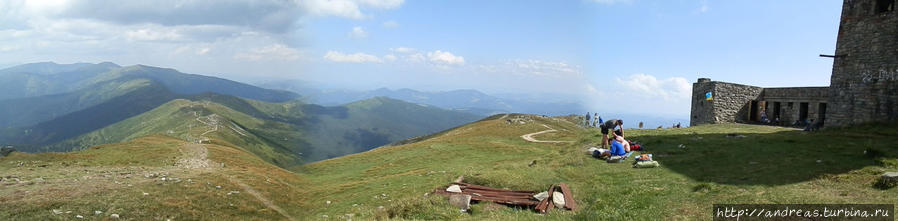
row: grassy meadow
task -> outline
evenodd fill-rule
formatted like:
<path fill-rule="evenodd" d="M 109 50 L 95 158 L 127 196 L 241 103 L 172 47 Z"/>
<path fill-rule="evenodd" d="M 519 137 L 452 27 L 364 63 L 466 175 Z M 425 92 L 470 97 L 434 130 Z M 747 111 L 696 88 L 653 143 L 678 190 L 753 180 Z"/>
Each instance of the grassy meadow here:
<path fill-rule="evenodd" d="M 898 188 L 883 190 L 873 187 L 876 178 L 886 171 L 898 171 L 898 126 L 873 125 L 808 133 L 788 128 L 733 124 L 704 125 L 690 128 L 628 131 L 629 139 L 641 142 L 660 164 L 660 168 L 632 169 L 632 158 L 624 163 L 610 164 L 593 158 L 584 151 L 587 147 L 599 144 L 599 129 L 583 129 L 566 118 L 551 118 L 528 115 L 498 115 L 458 128 L 413 140 L 403 145 L 383 147 L 366 152 L 284 169 L 278 168 L 246 151 L 225 145 L 205 144 L 214 168 L 186 169 L 174 166 L 184 155 L 185 142 L 162 136 L 151 136 L 120 144 L 105 145 L 74 153 L 14 154 L 0 160 L 0 218 L 25 219 L 73 219 L 72 211 L 92 219 L 102 219 L 109 216 L 94 216 L 93 211 L 114 212 L 127 219 L 142 220 L 212 220 L 231 219 L 254 220 L 416 220 L 439 219 L 482 220 L 711 220 L 711 206 L 718 203 L 898 203 Z M 474 204 L 471 212 L 463 213 L 448 204 L 446 197 L 430 194 L 435 188 L 443 188 L 459 176 L 464 176 L 467 183 L 518 190 L 543 191 L 553 184 L 568 183 L 581 210 L 575 211 L 554 210 L 543 216 L 531 210 L 484 202 Z M 532 143 L 522 139 L 521 135 L 547 130 L 547 126 L 559 131 L 535 136 L 539 140 L 573 141 L 569 143 Z M 182 181 L 177 182 L 146 178 L 146 173 L 165 173 Z M 249 186 L 257 194 L 249 194 L 243 185 Z M 16 176 L 20 182 L 10 181 L 9 176 Z M 60 209 L 63 214 L 54 214 L 53 209 Z M 121 177 L 130 172 L 134 178 Z"/>

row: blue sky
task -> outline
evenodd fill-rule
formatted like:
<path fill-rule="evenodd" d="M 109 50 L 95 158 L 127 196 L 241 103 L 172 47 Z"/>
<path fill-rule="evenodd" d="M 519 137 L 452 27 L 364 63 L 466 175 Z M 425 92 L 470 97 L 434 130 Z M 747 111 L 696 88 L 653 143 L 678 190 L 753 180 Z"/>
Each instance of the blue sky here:
<path fill-rule="evenodd" d="M 356 89 L 407 88 L 429 91 L 460 89 L 475 89 L 490 93 L 548 94 L 579 102 L 601 112 L 634 113 L 687 118 L 691 85 L 697 77 L 762 86 L 828 86 L 832 60 L 816 56 L 833 53 L 842 2 L 833 0 L 755 1 L 671 0 L 467 1 L 341 0 L 258 1 L 240 0 L 203 1 L 197 0 L 123 1 L 46 0 L 26 1 L 0 1 L 0 65 L 47 61 L 63 63 L 112 61 L 122 65 L 143 64 L 174 68 L 189 73 L 212 75 L 251 82 L 285 79 L 298 79 L 332 87 Z"/>

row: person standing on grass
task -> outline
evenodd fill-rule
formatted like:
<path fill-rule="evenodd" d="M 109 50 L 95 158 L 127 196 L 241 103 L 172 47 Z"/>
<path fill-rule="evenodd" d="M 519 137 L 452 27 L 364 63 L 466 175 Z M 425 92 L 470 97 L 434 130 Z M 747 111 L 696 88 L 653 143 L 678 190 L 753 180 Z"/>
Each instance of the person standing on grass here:
<path fill-rule="evenodd" d="M 592 126 L 594 129 L 597 125 L 598 127 L 599 117 L 599 113 L 597 112 L 592 115 Z"/>
<path fill-rule="evenodd" d="M 608 135 L 609 131 L 614 131 L 615 127 L 620 127 L 620 135 L 618 136 L 624 136 L 623 123 L 623 121 L 619 119 L 612 119 L 607 121 L 606 121 L 600 125 L 601 131 L 601 132 L 603 136 L 602 148 L 605 148 L 608 143 L 609 136 Z"/>
<path fill-rule="evenodd" d="M 590 118 L 590 114 L 588 111 L 585 116 L 585 127 L 589 128 L 587 127 L 589 127 Z"/>

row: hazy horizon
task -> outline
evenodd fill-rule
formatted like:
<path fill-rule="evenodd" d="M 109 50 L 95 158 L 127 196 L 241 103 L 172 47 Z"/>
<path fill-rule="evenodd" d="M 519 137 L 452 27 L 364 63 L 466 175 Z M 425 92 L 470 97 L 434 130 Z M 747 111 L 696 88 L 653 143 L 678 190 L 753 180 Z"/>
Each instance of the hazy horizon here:
<path fill-rule="evenodd" d="M 389 0 L 382 1 L 324 0 L 288 2 L 222 1 L 99 2 L 63 0 L 59 1 L 8 1 L 0 4 L 0 40 L 0 66 L 47 61 L 62 63 L 110 61 L 124 66 L 138 64 L 177 69 L 186 73 L 214 76 L 252 84 L 288 80 L 301 80 L 336 89 L 367 90 L 380 88 L 443 91 L 471 89 L 490 94 L 526 94 L 570 97 L 588 109 L 604 112 L 644 114 L 688 119 L 691 85 L 698 77 L 761 86 L 828 86 L 832 60 L 816 56 L 834 52 L 841 2 L 794 1 L 790 2 L 768 1 L 763 2 L 596 0 L 553 2 L 531 1 L 462 1 L 444 2 Z"/>

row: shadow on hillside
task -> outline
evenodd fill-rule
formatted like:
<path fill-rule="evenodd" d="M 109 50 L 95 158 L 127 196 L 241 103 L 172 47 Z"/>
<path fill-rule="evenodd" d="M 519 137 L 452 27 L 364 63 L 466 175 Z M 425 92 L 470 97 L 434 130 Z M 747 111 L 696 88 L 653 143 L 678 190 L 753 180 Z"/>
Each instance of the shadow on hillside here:
<path fill-rule="evenodd" d="M 892 134 L 883 134 L 840 131 L 829 131 L 810 133 L 799 131 L 788 131 L 766 134 L 746 134 L 741 138 L 729 136 L 725 133 L 681 135 L 648 135 L 631 137 L 635 141 L 641 142 L 662 166 L 697 181 L 736 185 L 781 185 L 801 182 L 833 174 L 840 174 L 877 164 L 876 160 L 864 152 L 869 148 L 874 148 L 879 153 L 897 153 L 898 137 Z"/>
<path fill-rule="evenodd" d="M 348 116 L 348 108 L 342 106 L 328 107 L 317 105 L 308 104 L 306 105 L 302 105 L 302 111 L 307 114 L 314 115 L 328 115 L 335 118 L 340 119 L 346 119 Z"/>

